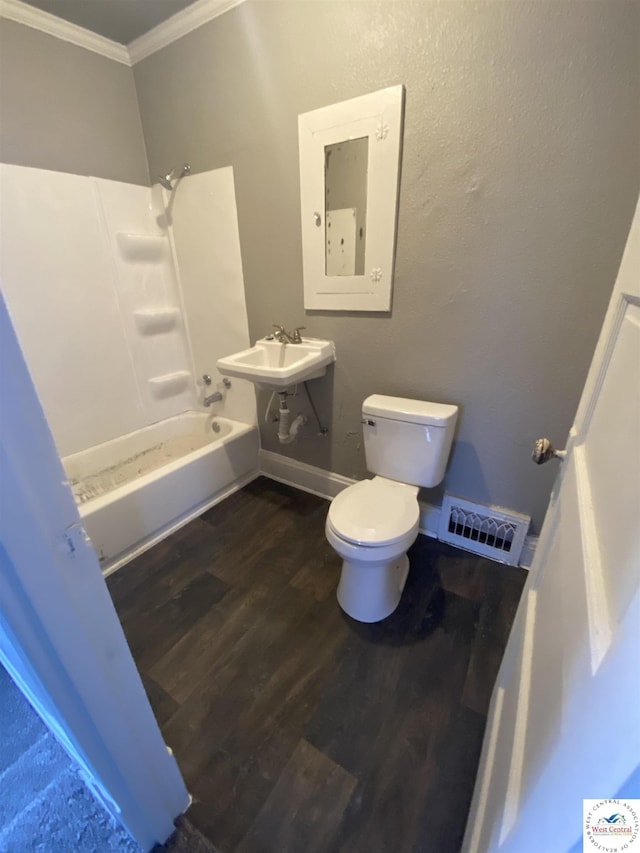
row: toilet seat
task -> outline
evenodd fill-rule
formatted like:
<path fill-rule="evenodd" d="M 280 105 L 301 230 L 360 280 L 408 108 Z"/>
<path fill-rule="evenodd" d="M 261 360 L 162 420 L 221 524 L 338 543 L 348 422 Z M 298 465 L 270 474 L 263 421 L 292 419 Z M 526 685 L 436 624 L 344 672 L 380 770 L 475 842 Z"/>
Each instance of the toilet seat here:
<path fill-rule="evenodd" d="M 339 494 L 331 503 L 327 520 L 328 524 L 336 535 L 347 542 L 373 548 L 391 545 L 404 539 L 413 533 L 417 532 L 419 520 L 419 508 L 417 498 L 418 488 L 407 484 L 399 483 L 380 477 L 353 484 Z"/>

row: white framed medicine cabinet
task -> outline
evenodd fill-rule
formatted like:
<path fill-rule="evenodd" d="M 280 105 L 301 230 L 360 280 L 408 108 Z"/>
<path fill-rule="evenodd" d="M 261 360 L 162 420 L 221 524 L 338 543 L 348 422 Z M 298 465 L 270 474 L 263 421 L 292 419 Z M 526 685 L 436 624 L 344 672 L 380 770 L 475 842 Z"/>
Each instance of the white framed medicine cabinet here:
<path fill-rule="evenodd" d="M 391 307 L 404 98 L 404 87 L 399 85 L 299 115 L 298 121 L 301 194 L 301 212 L 304 288 L 304 308 L 314 310 L 389 311 Z"/>

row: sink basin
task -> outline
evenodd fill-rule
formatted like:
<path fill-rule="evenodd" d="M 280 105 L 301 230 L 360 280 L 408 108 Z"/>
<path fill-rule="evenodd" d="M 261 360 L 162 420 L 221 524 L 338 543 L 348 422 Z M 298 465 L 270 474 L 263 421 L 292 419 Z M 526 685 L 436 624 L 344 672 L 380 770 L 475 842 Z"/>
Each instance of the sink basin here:
<path fill-rule="evenodd" d="M 217 368 L 222 375 L 250 380 L 260 386 L 281 390 L 297 383 L 320 377 L 326 373 L 327 366 L 335 361 L 335 348 L 332 341 L 309 338 L 303 338 L 300 344 L 281 343 L 276 340 L 264 338 L 257 341 L 253 347 L 217 360 Z"/>

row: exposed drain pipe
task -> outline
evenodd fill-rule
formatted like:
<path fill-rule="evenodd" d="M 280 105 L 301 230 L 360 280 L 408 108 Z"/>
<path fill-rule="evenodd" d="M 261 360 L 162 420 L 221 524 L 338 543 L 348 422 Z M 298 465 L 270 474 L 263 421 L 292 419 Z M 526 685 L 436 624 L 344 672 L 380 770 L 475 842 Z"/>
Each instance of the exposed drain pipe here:
<path fill-rule="evenodd" d="M 302 415 L 298 415 L 291 422 L 291 412 L 287 404 L 287 391 L 278 392 L 279 396 L 279 415 L 278 438 L 281 444 L 288 444 L 294 441 L 301 427 L 307 422 L 307 418 Z"/>

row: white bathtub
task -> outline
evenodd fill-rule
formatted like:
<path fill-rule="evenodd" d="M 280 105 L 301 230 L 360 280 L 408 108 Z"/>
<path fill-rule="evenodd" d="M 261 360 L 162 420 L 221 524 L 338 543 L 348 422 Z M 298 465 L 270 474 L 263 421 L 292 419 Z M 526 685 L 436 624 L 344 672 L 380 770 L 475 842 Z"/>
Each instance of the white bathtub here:
<path fill-rule="evenodd" d="M 185 413 L 65 458 L 63 465 L 79 506 L 81 518 L 98 554 L 105 574 L 110 573 L 253 479 L 258 473 L 258 432 L 257 427 L 196 411 Z"/>

